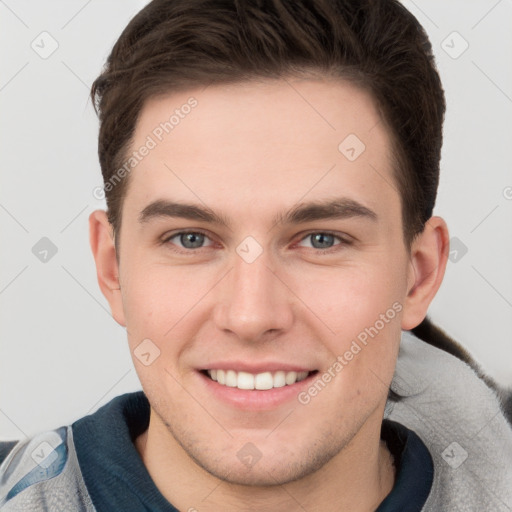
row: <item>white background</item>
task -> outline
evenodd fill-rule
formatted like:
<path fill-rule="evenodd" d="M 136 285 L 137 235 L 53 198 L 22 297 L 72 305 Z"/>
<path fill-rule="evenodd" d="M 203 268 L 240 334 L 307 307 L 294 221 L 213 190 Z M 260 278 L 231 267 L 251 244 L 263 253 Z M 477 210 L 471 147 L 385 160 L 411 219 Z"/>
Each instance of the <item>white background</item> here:
<path fill-rule="evenodd" d="M 117 395 L 140 388 L 128 349 L 125 330 L 114 322 L 96 281 L 94 263 L 88 242 L 88 214 L 105 205 L 91 194 L 102 182 L 97 156 L 97 121 L 88 97 L 91 82 L 96 78 L 112 46 L 129 20 L 147 2 L 132 0 L 46 1 L 0 0 L 0 46 L 2 50 L 2 72 L 0 77 L 1 153 L 0 223 L 1 231 L 0 270 L 0 439 L 23 438 L 39 431 L 70 423 L 93 411 Z M 430 310 L 431 318 L 470 350 L 486 371 L 504 385 L 512 386 L 512 30 L 512 0 L 403 0 L 429 32 L 448 99 L 440 188 L 435 214 L 445 217 L 452 235 L 467 247 L 467 253 L 448 265 L 445 281 Z M 59 251 L 44 264 L 31 251 L 42 237 L 48 237 Z M 44 60 L 32 48 L 31 43 L 42 45 L 40 34 L 46 30 L 59 45 L 55 52 Z M 470 45 L 464 53 L 453 59 L 465 46 L 464 40 Z M 50 49 L 51 39 L 45 39 L 45 49 Z"/>

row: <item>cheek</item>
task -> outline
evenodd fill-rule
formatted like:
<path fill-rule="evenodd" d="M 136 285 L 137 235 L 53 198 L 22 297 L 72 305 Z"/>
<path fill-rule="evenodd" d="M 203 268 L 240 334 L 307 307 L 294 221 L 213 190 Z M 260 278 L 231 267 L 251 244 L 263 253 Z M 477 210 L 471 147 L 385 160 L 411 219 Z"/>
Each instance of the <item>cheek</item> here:
<path fill-rule="evenodd" d="M 167 370 L 177 375 L 180 370 L 177 365 L 183 352 L 190 348 L 191 343 L 202 324 L 209 316 L 204 308 L 207 303 L 204 299 L 215 284 L 217 275 L 206 269 L 175 267 L 158 264 L 134 266 L 132 271 L 126 266 L 129 276 L 123 288 L 123 300 L 129 344 L 136 368 L 143 383 L 153 375 L 160 375 Z M 147 367 L 137 358 L 140 352 L 146 353 L 145 346 L 159 356 Z"/>
<path fill-rule="evenodd" d="M 185 269 L 155 264 L 144 266 L 136 266 L 128 269 L 129 277 L 123 290 L 123 302 L 127 319 L 128 325 L 133 327 L 151 332 L 159 338 L 163 337 L 180 318 L 184 318 L 188 312 L 200 299 L 208 287 L 207 282 L 198 272 L 183 270 Z"/>
<path fill-rule="evenodd" d="M 331 369 L 341 394 L 345 394 L 348 400 L 358 401 L 358 396 L 377 397 L 387 393 L 387 386 L 393 375 L 401 333 L 401 320 L 405 278 L 402 274 L 403 268 L 402 263 L 383 265 L 382 260 L 379 265 L 371 265 L 340 269 L 334 272 L 330 268 L 330 275 L 318 276 L 312 281 L 303 282 L 302 295 L 308 298 L 306 303 L 310 309 L 326 328 L 320 328 L 324 335 L 322 340 L 330 355 L 330 365 L 334 366 L 339 357 L 337 366 Z"/>
<path fill-rule="evenodd" d="M 398 264 L 386 266 L 380 265 L 360 265 L 356 266 L 324 269 L 310 274 L 310 278 L 294 279 L 294 288 L 307 307 L 327 327 L 330 332 L 344 338 L 356 336 L 361 330 L 374 324 L 380 317 L 395 306 L 394 310 L 389 313 L 394 318 L 403 301 L 406 283 L 401 271 L 403 267 Z"/>

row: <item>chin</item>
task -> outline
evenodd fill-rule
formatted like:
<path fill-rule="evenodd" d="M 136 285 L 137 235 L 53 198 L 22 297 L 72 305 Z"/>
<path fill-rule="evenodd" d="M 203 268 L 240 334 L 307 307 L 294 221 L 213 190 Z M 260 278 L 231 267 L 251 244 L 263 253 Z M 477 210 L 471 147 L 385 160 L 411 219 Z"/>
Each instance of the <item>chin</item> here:
<path fill-rule="evenodd" d="M 310 438 L 310 443 L 298 443 L 296 437 L 291 436 L 287 438 L 292 445 L 288 447 L 282 443 L 271 443 L 263 441 L 253 443 L 231 439 L 229 445 L 220 447 L 218 443 L 213 451 L 210 447 L 202 450 L 200 444 L 190 443 L 186 440 L 182 439 L 180 443 L 189 457 L 193 459 L 197 465 L 216 478 L 231 484 L 255 487 L 268 487 L 281 485 L 296 481 L 315 473 L 337 455 L 344 445 L 342 441 L 326 435 L 323 442 L 318 439 Z"/>

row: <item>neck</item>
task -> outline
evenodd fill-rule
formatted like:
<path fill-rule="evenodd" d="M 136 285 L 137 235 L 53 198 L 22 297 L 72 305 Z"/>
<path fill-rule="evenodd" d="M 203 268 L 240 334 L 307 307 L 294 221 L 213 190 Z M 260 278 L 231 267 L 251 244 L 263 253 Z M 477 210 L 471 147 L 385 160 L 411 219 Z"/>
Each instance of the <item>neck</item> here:
<path fill-rule="evenodd" d="M 180 510 L 208 512 L 232 512 L 249 511 L 268 512 L 283 509 L 288 511 L 329 512 L 373 512 L 392 489 L 395 479 L 395 470 L 392 456 L 385 443 L 380 438 L 380 423 L 372 429 L 363 427 L 347 446 L 318 471 L 298 480 L 282 485 L 262 487 L 233 484 L 219 479 L 201 468 L 182 448 L 152 410 L 149 428 L 134 443 L 150 475 L 161 493 L 172 505 Z M 365 430 L 373 430 L 373 442 L 368 442 Z"/>

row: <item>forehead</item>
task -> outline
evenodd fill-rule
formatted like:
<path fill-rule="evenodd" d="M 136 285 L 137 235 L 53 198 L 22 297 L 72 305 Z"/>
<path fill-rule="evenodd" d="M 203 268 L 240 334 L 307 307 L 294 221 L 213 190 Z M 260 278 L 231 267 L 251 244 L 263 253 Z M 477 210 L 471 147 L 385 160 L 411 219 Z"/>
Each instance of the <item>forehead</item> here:
<path fill-rule="evenodd" d="M 232 140 L 232 147 L 242 142 L 241 150 L 246 151 L 250 148 L 270 147 L 277 141 L 270 139 L 271 135 L 279 135 L 279 142 L 304 142 L 308 140 L 316 146 L 323 140 L 328 148 L 348 131 L 369 142 L 370 133 L 382 120 L 373 97 L 370 93 L 345 80 L 339 79 L 312 79 L 282 78 L 270 80 L 255 80 L 231 84 L 220 84 L 149 98 L 141 110 L 136 129 L 137 136 L 153 133 L 161 145 L 171 141 L 181 142 L 186 138 L 203 147 L 210 141 Z M 377 136 L 384 130 L 380 130 L 376 131 Z M 309 150 L 313 144 L 307 144 Z"/>
<path fill-rule="evenodd" d="M 383 185 L 393 182 L 390 160 L 390 138 L 372 96 L 354 85 L 342 80 L 294 79 L 290 78 L 204 87 L 152 98 L 146 102 L 139 117 L 131 149 L 136 151 L 145 145 L 151 148 L 131 172 L 129 194 L 141 205 L 149 199 L 165 195 L 184 200 L 207 198 L 213 193 L 219 200 L 218 205 L 235 204 L 234 190 L 240 205 L 247 209 L 284 202 L 283 194 L 296 201 L 307 195 L 311 199 L 331 194 L 334 188 L 343 193 L 343 186 L 349 190 L 353 199 L 373 191 L 369 200 L 375 202 L 381 188 L 381 197 L 392 194 L 398 200 L 396 190 L 382 191 Z"/>

